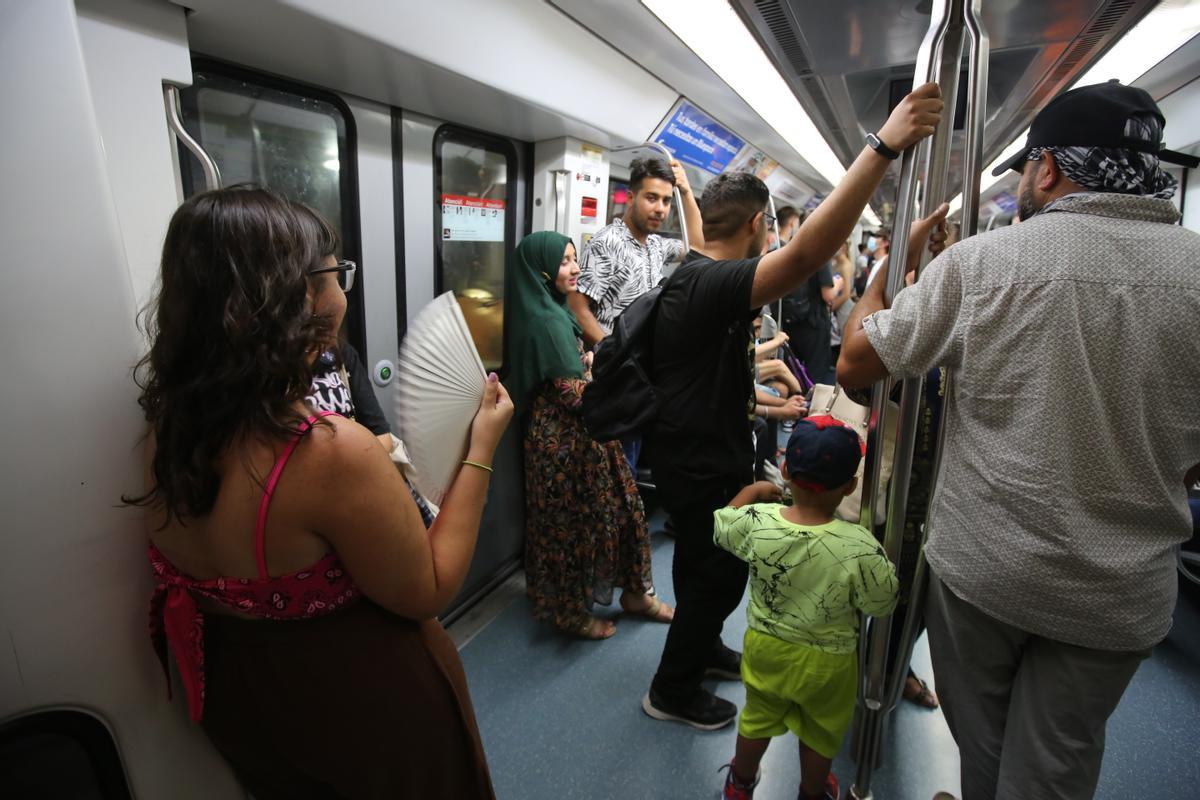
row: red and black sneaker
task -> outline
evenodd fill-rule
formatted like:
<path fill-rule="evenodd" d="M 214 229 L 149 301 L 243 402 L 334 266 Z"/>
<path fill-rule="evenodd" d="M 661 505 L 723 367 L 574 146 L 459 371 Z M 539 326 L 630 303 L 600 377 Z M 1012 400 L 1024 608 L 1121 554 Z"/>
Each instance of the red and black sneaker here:
<path fill-rule="evenodd" d="M 734 770 L 734 760 L 727 764 L 722 766 L 718 771 L 727 769 L 727 773 L 722 793 L 722 800 L 752 800 L 754 790 L 761 779 L 761 769 L 756 775 L 753 781 L 749 784 L 744 784 L 736 776 Z"/>
<path fill-rule="evenodd" d="M 827 776 L 823 794 L 816 800 L 839 800 L 840 796 L 840 787 L 837 778 L 831 770 Z M 798 800 L 809 800 L 801 788 L 798 794 Z"/>

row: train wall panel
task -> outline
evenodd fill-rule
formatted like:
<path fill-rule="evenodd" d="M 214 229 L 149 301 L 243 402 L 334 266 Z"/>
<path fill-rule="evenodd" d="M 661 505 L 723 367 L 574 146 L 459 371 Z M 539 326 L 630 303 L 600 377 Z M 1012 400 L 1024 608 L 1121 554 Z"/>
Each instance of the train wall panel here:
<path fill-rule="evenodd" d="M 404 255 L 396 251 L 391 111 L 385 106 L 357 98 L 347 97 L 357 132 L 357 165 L 361 246 L 361 271 L 369 363 L 364 365 L 370 370 L 379 359 L 389 359 L 394 363 L 398 353 L 396 259 Z M 382 387 L 372 384 L 386 417 L 395 429 L 394 408 L 394 382 Z M 394 153 L 398 160 L 402 154 Z"/>
<path fill-rule="evenodd" d="M 164 679 L 147 639 L 147 604 L 151 585 L 140 513 L 118 507 L 120 494 L 141 487 L 138 440 L 143 430 L 128 372 L 142 345 L 133 325 L 135 302 L 112 180 L 93 99 L 73 3 L 68 0 L 17 0 L 6 4 L 0 70 L 6 104 L 5 144 L 0 157 L 8 197 L 2 222 L 8 262 L 0 325 L 3 342 L 3 403 L 12 418 L 6 432 L 0 505 L 0 634 L 17 665 L 2 672 L 6 682 L 0 689 L 0 720 L 55 707 L 74 707 L 97 714 L 112 730 L 125 761 L 136 797 L 238 797 L 240 790 L 199 729 L 186 723 L 183 705 L 166 702 Z M 191 765 L 184 780 L 179 773 L 182 764 Z"/>
<path fill-rule="evenodd" d="M 76 4 L 89 88 L 92 95 L 138 310 L 149 302 L 158 272 L 162 243 L 171 214 L 182 200 L 174 140 L 167 126 L 162 89 L 163 81 L 185 86 L 191 84 L 192 76 L 183 11 L 157 0 L 77 0 Z"/>

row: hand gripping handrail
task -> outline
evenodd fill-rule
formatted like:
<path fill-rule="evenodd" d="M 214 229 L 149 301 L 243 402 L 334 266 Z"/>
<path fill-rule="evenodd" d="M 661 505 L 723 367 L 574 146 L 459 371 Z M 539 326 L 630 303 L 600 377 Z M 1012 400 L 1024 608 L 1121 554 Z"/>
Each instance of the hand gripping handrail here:
<path fill-rule="evenodd" d="M 889 304 L 904 283 L 910 226 L 918 201 L 916 171 L 919 161 L 926 166 L 920 200 L 926 213 L 948 198 L 948 172 L 954 110 L 964 36 L 970 40 L 963 188 L 963 238 L 977 232 L 978 206 L 989 49 L 988 39 L 979 20 L 980 0 L 939 0 L 932 10 L 930 27 L 919 49 L 913 87 L 937 79 L 946 105 L 942 123 L 933 137 L 904 152 L 889 259 L 902 259 L 889 270 L 886 296 Z M 860 643 L 860 663 L 863 674 L 860 690 L 860 713 L 856 733 L 858 771 L 850 796 L 859 800 L 872 799 L 871 778 L 879 762 L 885 717 L 899 701 L 911 656 L 916 625 L 923 602 L 927 572 L 922 531 L 900 641 L 892 645 L 888 618 L 875 619 L 866 627 Z M 893 474 L 888 492 L 887 515 L 883 547 L 894 564 L 899 562 L 906 513 L 923 378 L 903 381 L 898 415 Z M 864 483 L 861 523 L 873 531 L 878 522 L 874 517 L 882 467 L 881 437 L 889 410 L 887 399 L 895 383 L 889 378 L 874 387 L 868 436 L 869 458 Z M 948 374 L 943 377 L 946 390 L 934 461 L 933 486 L 940 466 L 950 395 Z M 923 252 L 920 269 L 928 257 Z"/>
<path fill-rule="evenodd" d="M 653 149 L 665 156 L 668 164 L 674 160 L 674 156 L 669 149 L 659 142 L 646 142 L 638 144 L 611 148 L 610 153 L 631 151 L 641 149 Z M 677 185 L 674 189 L 674 197 L 680 228 L 681 236 L 685 252 L 689 251 L 690 247 L 686 217 L 683 205 L 681 193 Z"/>
<path fill-rule="evenodd" d="M 180 97 L 178 87 L 172 84 L 162 84 L 168 124 L 175 136 L 197 159 L 200 163 L 204 173 L 206 190 L 213 190 L 221 187 L 221 179 L 219 169 L 215 162 L 189 133 L 184 126 L 180 110 Z"/>

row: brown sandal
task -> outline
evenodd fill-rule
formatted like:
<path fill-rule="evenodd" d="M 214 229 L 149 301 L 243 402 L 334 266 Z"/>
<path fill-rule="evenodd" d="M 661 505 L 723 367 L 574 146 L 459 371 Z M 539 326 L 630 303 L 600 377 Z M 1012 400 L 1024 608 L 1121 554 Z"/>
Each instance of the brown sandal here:
<path fill-rule="evenodd" d="M 669 624 L 673 619 L 674 609 L 661 602 L 656 596 L 647 596 L 650 602 L 645 608 L 639 609 L 632 609 L 627 606 L 625 602 L 625 596 L 623 593 L 620 600 L 623 611 L 628 614 L 645 617 L 653 621 L 665 623 Z M 667 613 L 665 617 L 663 614 L 664 608 Z"/>
<path fill-rule="evenodd" d="M 616 633 L 616 626 L 612 621 L 593 617 L 588 617 L 576 627 L 560 629 L 565 633 L 581 639 L 597 641 L 608 639 Z"/>
<path fill-rule="evenodd" d="M 939 707 L 939 701 L 935 693 L 930 689 L 925 681 L 913 675 L 909 675 L 906 680 L 903 697 L 913 703 L 924 708 L 935 709 Z M 915 690 L 911 687 L 914 680 L 918 686 Z"/>

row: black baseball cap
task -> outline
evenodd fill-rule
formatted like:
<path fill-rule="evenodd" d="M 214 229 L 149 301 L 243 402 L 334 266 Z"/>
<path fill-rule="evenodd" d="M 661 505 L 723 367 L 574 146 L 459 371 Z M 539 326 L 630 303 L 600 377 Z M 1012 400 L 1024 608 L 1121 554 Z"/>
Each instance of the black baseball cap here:
<path fill-rule="evenodd" d="M 1162 161 L 1192 167 L 1200 165 L 1200 159 L 1162 148 L 1161 142 L 1127 136 L 1127 123 L 1131 118 L 1152 115 L 1158 118 L 1161 127 L 1165 126 L 1165 118 L 1149 93 L 1142 89 L 1123 85 L 1114 80 L 1105 83 L 1090 85 L 1073 89 L 1056 97 L 1036 115 L 1023 149 L 995 169 L 991 174 L 998 176 L 1011 169 L 1021 172 L 1030 150 L 1036 147 L 1069 146 L 1116 148 L 1145 152 L 1155 155 Z"/>
<path fill-rule="evenodd" d="M 854 431 L 832 416 L 812 416 L 796 422 L 786 448 L 785 458 L 789 479 L 803 488 L 819 493 L 841 486 L 854 477 L 866 446 Z"/>

